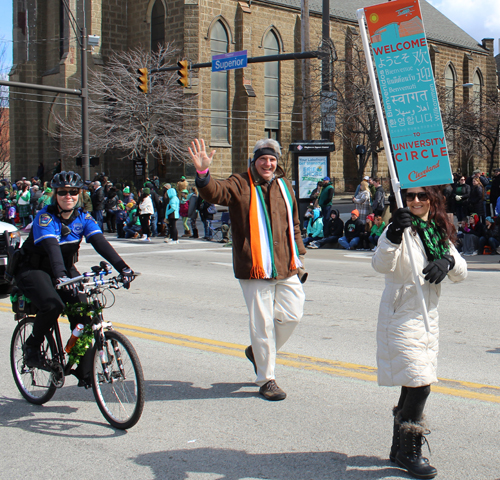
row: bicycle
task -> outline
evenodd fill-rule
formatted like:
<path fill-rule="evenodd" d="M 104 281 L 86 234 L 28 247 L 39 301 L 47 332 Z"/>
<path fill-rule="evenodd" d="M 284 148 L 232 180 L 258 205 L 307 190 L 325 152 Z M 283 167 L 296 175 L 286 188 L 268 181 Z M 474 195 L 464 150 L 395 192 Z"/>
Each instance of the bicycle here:
<path fill-rule="evenodd" d="M 126 287 L 120 276 L 104 278 L 111 274 L 111 266 L 102 261 L 100 266 L 92 267 L 91 271 L 60 284 L 56 288 L 71 284 L 78 287 L 79 291 L 87 295 L 87 304 L 80 304 L 91 318 L 89 336 L 93 335 L 93 354 L 91 382 L 86 388 L 92 387 L 93 393 L 98 406 L 105 419 L 114 427 L 120 429 L 128 429 L 135 425 L 141 417 L 144 405 L 144 376 L 139 358 L 130 341 L 122 334 L 112 329 L 112 323 L 104 320 L 102 309 L 114 306 L 114 293 L 112 305 L 108 306 L 104 292 Z M 12 337 L 10 353 L 12 371 L 16 385 L 23 397 L 30 403 L 41 405 L 49 401 L 58 389 L 64 385 L 65 377 L 72 373 L 72 367 L 77 364 L 71 361 L 71 354 L 67 359 L 62 340 L 58 321 L 47 334 L 41 348 L 44 361 L 39 368 L 27 367 L 24 361 L 23 346 L 32 331 L 36 307 L 26 308 L 29 304 L 13 306 L 17 324 Z M 23 293 L 15 286 L 13 293 Z"/>

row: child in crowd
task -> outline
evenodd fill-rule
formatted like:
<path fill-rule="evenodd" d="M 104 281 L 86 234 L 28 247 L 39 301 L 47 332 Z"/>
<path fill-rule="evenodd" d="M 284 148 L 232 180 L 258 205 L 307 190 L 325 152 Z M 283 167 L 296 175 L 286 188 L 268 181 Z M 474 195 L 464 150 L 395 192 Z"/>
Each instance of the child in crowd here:
<path fill-rule="evenodd" d="M 17 212 L 16 208 L 15 203 L 13 200 L 12 203 L 10 205 L 8 212 L 8 218 L 9 222 L 15 226 L 16 226 L 16 218 Z"/>
<path fill-rule="evenodd" d="M 188 197 L 189 191 L 186 189 L 182 189 L 180 197 L 179 214 L 182 219 L 183 226 L 184 230 L 182 237 L 188 237 L 192 236 L 190 228 L 188 225 L 188 220 L 189 204 Z"/>
<path fill-rule="evenodd" d="M 117 238 L 125 238 L 124 226 L 128 216 L 125 205 L 124 205 L 123 201 L 119 200 L 117 204 L 116 217 L 116 222 Z"/>
<path fill-rule="evenodd" d="M 383 232 L 385 228 L 385 223 L 380 215 L 376 215 L 374 218 L 374 222 L 370 232 L 369 241 L 371 245 L 373 245 L 372 251 L 375 251 L 378 244 L 378 241 Z"/>
<path fill-rule="evenodd" d="M 310 242 L 322 239 L 324 235 L 323 228 L 323 219 L 321 215 L 321 207 L 316 207 L 309 214 L 309 219 L 307 229 L 307 237 L 303 239 L 304 246 L 307 246 Z"/>

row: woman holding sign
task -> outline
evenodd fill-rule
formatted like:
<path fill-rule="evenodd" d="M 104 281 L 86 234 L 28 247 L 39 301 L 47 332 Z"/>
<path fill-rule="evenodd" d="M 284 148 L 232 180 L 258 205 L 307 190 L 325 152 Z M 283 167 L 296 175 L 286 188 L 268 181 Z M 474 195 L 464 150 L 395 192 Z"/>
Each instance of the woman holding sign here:
<path fill-rule="evenodd" d="M 448 219 L 444 198 L 437 187 L 417 187 L 402 192 L 408 208 L 399 208 L 393 213 L 392 221 L 379 240 L 377 249 L 372 260 L 372 266 L 377 272 L 385 274 L 385 287 L 380 304 L 377 333 L 378 384 L 382 386 L 401 386 L 401 393 L 397 406 L 393 409 L 394 417 L 393 442 L 390 453 L 390 460 L 407 469 L 410 474 L 418 478 L 433 478 L 438 472 L 421 453 L 423 435 L 428 433 L 423 413 L 427 398 L 430 393 L 430 385 L 437 382 L 437 362 L 439 329 L 437 308 L 441 289 L 440 283 L 448 276 L 453 282 L 461 281 L 467 277 L 467 265 L 456 249 L 453 242 L 456 238 L 455 229 Z M 421 311 L 409 255 L 412 250 L 429 317 L 429 331 L 426 330 Z M 410 240 L 407 244 L 402 233 L 406 227 L 410 229 Z"/>

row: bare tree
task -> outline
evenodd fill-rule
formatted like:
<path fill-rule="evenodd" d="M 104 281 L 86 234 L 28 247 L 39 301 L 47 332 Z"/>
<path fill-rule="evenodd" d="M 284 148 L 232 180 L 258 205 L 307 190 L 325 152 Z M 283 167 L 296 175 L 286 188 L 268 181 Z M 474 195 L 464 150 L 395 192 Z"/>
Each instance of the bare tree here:
<path fill-rule="evenodd" d="M 497 90 L 494 93 L 485 95 L 484 101 L 480 110 L 480 121 L 476 123 L 477 130 L 476 131 L 478 144 L 485 148 L 488 153 L 488 172 L 490 177 L 495 166 L 495 158 L 497 162 L 498 167 L 498 156 L 500 129 L 500 100 Z"/>
<path fill-rule="evenodd" d="M 453 102 L 447 102 L 445 89 L 439 89 L 440 104 L 444 106 L 442 110 L 443 124 L 450 150 L 459 148 L 461 155 L 461 168 L 464 173 L 470 175 L 473 169 L 478 166 L 475 160 L 486 149 L 488 170 L 490 176 L 495 166 L 495 162 L 498 158 L 498 153 L 500 129 L 500 100 L 497 92 L 491 94 L 487 94 L 482 97 L 476 96 L 458 105 Z"/>
<path fill-rule="evenodd" d="M 169 44 L 155 52 L 151 52 L 139 49 L 115 53 L 102 69 L 89 72 L 89 139 L 91 148 L 95 154 L 112 150 L 120 153 L 123 159 L 145 158 L 147 168 L 148 157 L 156 157 L 161 163 L 167 158 L 185 162 L 187 143 L 192 137 L 184 121 L 184 112 L 190 105 L 190 101 L 176 81 L 178 77 L 177 72 L 151 72 L 152 69 L 170 66 L 176 63 L 178 51 Z M 68 118 L 56 117 L 59 128 L 57 135 L 61 138 L 61 149 L 63 153 L 75 156 L 81 152 L 81 118 L 79 109 L 74 109 Z M 148 94 L 138 91 L 138 68 L 147 68 L 149 72 Z"/>

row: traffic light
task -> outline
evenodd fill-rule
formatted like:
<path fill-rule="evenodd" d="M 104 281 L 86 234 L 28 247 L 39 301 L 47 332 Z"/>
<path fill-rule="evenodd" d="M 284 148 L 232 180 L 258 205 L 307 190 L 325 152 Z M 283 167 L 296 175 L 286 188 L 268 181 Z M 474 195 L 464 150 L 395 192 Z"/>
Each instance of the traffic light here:
<path fill-rule="evenodd" d="M 139 85 L 137 87 L 140 92 L 147 94 L 148 92 L 148 69 L 146 68 L 140 68 L 136 71 L 141 75 L 136 79 L 139 81 Z"/>
<path fill-rule="evenodd" d="M 177 83 L 185 88 L 188 87 L 189 82 L 188 75 L 188 61 L 186 60 L 182 60 L 178 62 L 177 63 L 179 69 L 177 72 L 180 78 L 177 79 Z"/>

